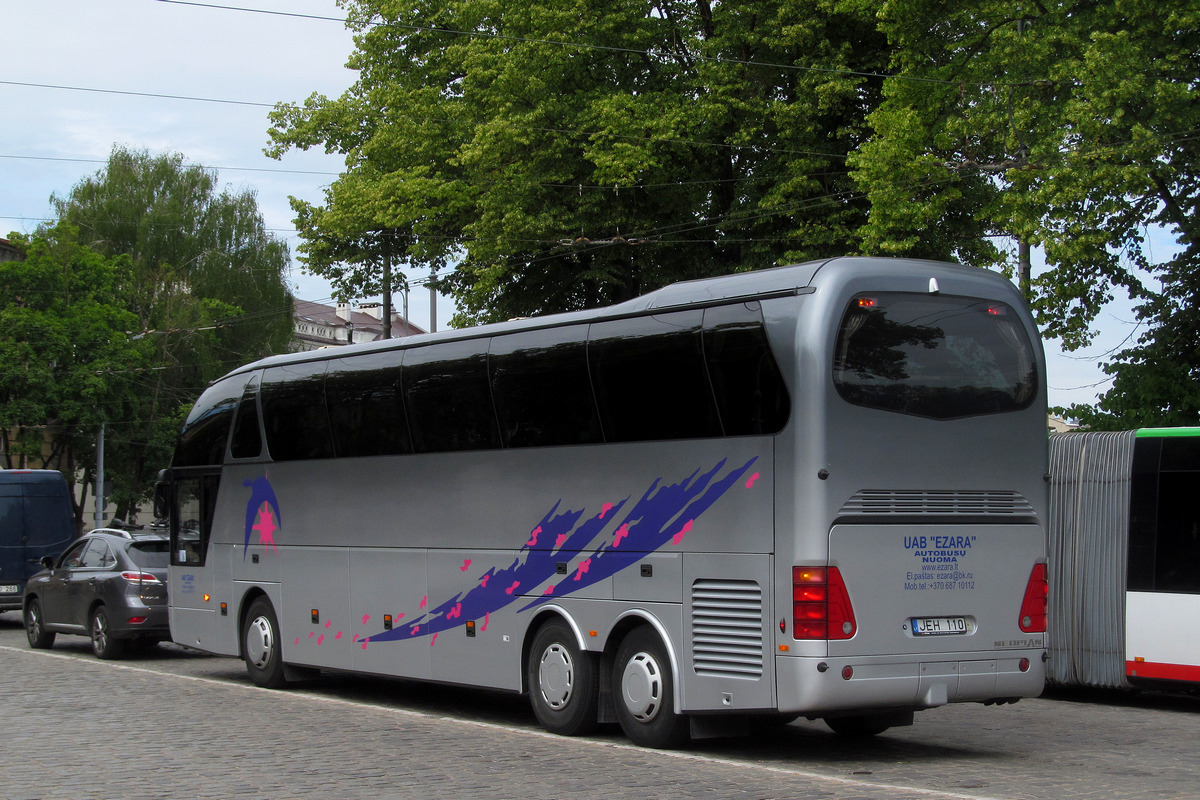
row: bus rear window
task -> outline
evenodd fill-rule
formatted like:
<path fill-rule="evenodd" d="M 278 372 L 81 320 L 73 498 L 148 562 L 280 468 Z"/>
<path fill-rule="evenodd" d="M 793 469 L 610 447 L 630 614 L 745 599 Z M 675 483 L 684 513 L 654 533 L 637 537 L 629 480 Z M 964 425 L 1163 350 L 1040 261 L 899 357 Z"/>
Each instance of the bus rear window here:
<path fill-rule="evenodd" d="M 854 296 L 844 314 L 836 342 L 833 367 L 836 389 L 843 398 L 854 405 L 936 419 L 950 419 L 1012 411 L 1029 407 L 1038 390 L 1034 349 L 1016 311 L 1000 302 L 971 298 L 880 292 Z"/>

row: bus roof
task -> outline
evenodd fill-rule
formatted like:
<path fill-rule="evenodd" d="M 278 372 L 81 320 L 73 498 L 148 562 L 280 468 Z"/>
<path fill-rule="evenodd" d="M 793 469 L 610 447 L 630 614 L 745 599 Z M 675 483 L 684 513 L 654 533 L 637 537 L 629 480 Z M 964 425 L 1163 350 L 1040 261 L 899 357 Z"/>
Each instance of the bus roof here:
<path fill-rule="evenodd" d="M 375 352 L 413 347 L 434 343 L 488 337 L 512 332 L 640 316 L 648 313 L 778 297 L 801 293 L 810 288 L 816 275 L 823 269 L 835 263 L 839 268 L 886 269 L 902 264 L 941 270 L 958 270 L 975 273 L 986 280 L 1007 280 L 995 272 L 945 262 L 909 259 L 862 257 L 839 257 L 675 283 L 622 303 L 591 309 L 510 320 L 502 322 L 319 350 L 269 356 L 230 371 L 227 376 L 272 366 L 340 358 L 352 353 Z"/>

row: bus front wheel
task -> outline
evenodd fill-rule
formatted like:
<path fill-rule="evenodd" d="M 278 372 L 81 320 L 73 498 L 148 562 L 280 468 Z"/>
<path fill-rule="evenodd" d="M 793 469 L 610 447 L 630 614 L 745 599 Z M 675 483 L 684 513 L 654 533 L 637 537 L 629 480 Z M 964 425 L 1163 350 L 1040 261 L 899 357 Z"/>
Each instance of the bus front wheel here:
<path fill-rule="evenodd" d="M 655 748 L 670 748 L 682 745 L 689 737 L 689 723 L 686 717 L 675 712 L 673 678 L 668 653 L 658 634 L 648 626 L 641 626 L 631 631 L 618 647 L 612 674 L 612 689 L 618 720 L 625 735 L 637 745 Z"/>
<path fill-rule="evenodd" d="M 546 729 L 554 733 L 571 736 L 591 733 L 597 725 L 598 690 L 596 660 L 594 655 L 580 649 L 570 628 L 561 620 L 555 619 L 542 626 L 533 639 L 527 666 L 527 680 L 532 706 L 539 723 Z"/>
<path fill-rule="evenodd" d="M 281 688 L 286 684 L 282 654 L 279 626 L 272 604 L 266 597 L 259 597 L 252 602 L 247 613 L 243 638 L 244 658 L 249 676 L 254 683 L 260 687 L 274 689 Z"/>

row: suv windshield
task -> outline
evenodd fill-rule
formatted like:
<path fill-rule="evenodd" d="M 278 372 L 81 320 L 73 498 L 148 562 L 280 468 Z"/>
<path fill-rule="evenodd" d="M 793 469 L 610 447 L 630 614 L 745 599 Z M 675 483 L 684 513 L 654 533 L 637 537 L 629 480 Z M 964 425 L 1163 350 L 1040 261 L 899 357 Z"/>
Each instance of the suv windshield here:
<path fill-rule="evenodd" d="M 841 397 L 856 405 L 937 419 L 947 419 L 1020 410 L 1032 404 L 1038 390 L 1034 351 L 1018 314 L 1007 304 L 974 298 L 881 292 L 860 294 L 852 299 L 840 325 L 834 356 L 834 382 Z"/>

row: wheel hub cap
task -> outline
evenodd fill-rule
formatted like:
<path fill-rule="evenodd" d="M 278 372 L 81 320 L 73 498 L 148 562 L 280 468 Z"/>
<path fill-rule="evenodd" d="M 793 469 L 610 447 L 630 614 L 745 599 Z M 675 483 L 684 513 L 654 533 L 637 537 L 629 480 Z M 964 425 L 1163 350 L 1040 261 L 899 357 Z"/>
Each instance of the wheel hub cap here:
<path fill-rule="evenodd" d="M 545 649 L 539 661 L 538 677 L 539 691 L 549 707 L 555 710 L 562 710 L 570 700 L 573 688 L 573 664 L 570 653 L 559 643 L 554 643 Z"/>
<path fill-rule="evenodd" d="M 623 672 L 621 684 L 622 698 L 626 708 L 634 718 L 641 722 L 650 722 L 656 717 L 662 705 L 663 686 L 661 669 L 653 657 L 646 652 L 639 652 L 628 661 Z"/>
<path fill-rule="evenodd" d="M 272 632 L 269 624 L 264 618 L 260 617 L 252 621 L 248 627 L 246 638 L 246 651 L 247 655 L 256 667 L 262 669 L 268 664 L 273 646 Z"/>

